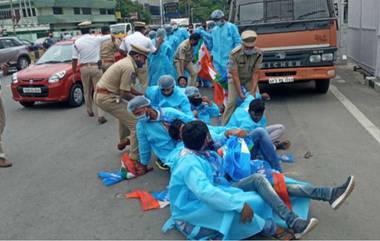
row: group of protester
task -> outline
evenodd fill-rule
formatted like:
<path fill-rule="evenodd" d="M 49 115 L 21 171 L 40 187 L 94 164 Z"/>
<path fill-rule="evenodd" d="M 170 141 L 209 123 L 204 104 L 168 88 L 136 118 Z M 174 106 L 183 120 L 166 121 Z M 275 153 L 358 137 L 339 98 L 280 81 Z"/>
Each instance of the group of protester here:
<path fill-rule="evenodd" d="M 119 120 L 119 141 L 117 148 L 122 151 L 129 144 L 129 156 L 138 175 L 143 175 L 152 169 L 150 165 L 153 155 L 158 167 L 171 173 L 168 188 L 171 212 L 171 217 L 164 226 L 163 231 L 175 227 L 190 239 L 246 239 L 259 233 L 281 239 L 300 239 L 318 224 L 317 218 L 308 218 L 308 199 L 326 201 L 336 210 L 346 199 L 354 188 L 354 177 L 350 175 L 343 185 L 335 187 L 318 187 L 283 176 L 282 159 L 275 150 L 289 148 L 290 141 L 281 139 L 284 129 L 283 125 L 267 125 L 265 106 L 268 95 L 260 94 L 258 87 L 258 72 L 264 55 L 256 45 L 257 34 L 249 29 L 240 35 L 236 26 L 226 21 L 222 10 L 216 10 L 210 16 L 216 25 L 205 29 L 200 28 L 190 35 L 187 30 L 173 23 L 157 30 L 146 33 L 144 23 L 135 22 L 135 33 L 124 38 L 120 44 L 103 29 L 104 36 L 91 36 L 87 30 L 81 31 L 84 35 L 75 42 L 73 53 L 73 68 L 75 72 L 79 60 L 88 114 L 93 117 L 92 98 L 96 104 L 99 123 L 105 123 L 104 111 Z M 211 53 L 212 58 L 211 71 L 227 78 L 226 91 L 228 96 L 225 109 L 203 94 L 196 86 L 200 69 L 199 56 L 200 45 L 205 46 L 204 50 Z M 113 55 L 118 48 L 125 57 L 116 62 Z M 215 84 L 217 80 L 211 76 L 210 81 Z M 221 116 L 222 126 L 216 125 Z M 94 46 L 100 50 L 94 52 Z"/>

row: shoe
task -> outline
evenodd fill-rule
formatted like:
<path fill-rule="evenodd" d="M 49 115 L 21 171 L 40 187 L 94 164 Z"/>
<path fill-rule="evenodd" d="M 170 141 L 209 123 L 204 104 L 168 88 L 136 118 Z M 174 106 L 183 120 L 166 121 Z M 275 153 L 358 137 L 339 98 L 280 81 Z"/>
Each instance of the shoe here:
<path fill-rule="evenodd" d="M 166 164 L 162 163 L 162 161 L 158 159 L 157 159 L 155 163 L 158 168 L 164 171 L 168 171 L 170 169 Z"/>
<path fill-rule="evenodd" d="M 340 206 L 347 198 L 351 193 L 353 190 L 355 185 L 355 181 L 354 176 L 349 176 L 346 182 L 341 186 L 333 189 L 332 193 L 332 197 L 330 201 L 329 202 L 331 206 L 334 210 L 338 209 Z"/>
<path fill-rule="evenodd" d="M 99 117 L 98 119 L 98 123 L 101 125 L 107 122 L 107 119 L 104 117 Z"/>
<path fill-rule="evenodd" d="M 276 142 L 273 144 L 276 146 L 276 150 L 288 150 L 290 148 L 291 144 L 292 143 L 288 140 L 284 140 L 286 141 Z"/>
<path fill-rule="evenodd" d="M 0 168 L 5 168 L 13 166 L 12 165 L 12 164 L 9 160 L 5 159 L 0 159 Z"/>
<path fill-rule="evenodd" d="M 318 219 L 314 218 L 309 219 L 308 221 L 300 219 L 296 220 L 295 224 L 294 224 L 292 229 L 294 232 L 295 239 L 300 239 L 315 228 L 319 222 Z"/>
<path fill-rule="evenodd" d="M 130 141 L 128 138 L 126 141 L 118 143 L 117 148 L 117 149 L 121 151 L 125 149 L 126 146 L 130 145 Z"/>
<path fill-rule="evenodd" d="M 89 116 L 90 117 L 94 117 L 94 112 L 87 112 Z"/>

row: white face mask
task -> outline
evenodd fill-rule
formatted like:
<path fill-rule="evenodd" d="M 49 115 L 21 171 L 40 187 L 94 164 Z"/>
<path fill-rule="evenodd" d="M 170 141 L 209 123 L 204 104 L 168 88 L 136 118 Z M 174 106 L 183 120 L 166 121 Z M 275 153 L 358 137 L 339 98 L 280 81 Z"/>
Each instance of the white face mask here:
<path fill-rule="evenodd" d="M 223 20 L 219 20 L 215 22 L 216 25 L 220 27 L 221 26 L 225 23 L 224 22 Z"/>
<path fill-rule="evenodd" d="M 251 48 L 253 49 L 244 49 L 244 54 L 248 56 L 250 56 L 256 54 L 256 52 L 255 48 Z"/>

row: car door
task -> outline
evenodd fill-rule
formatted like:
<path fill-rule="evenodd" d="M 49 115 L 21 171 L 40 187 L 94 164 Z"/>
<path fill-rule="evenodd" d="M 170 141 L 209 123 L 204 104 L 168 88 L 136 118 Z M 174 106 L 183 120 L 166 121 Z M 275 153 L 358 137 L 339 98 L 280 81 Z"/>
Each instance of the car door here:
<path fill-rule="evenodd" d="M 17 57 L 19 49 L 19 47 L 12 39 L 8 38 L 2 38 L 4 39 L 0 39 L 0 60 L 1 64 L 9 62 L 14 63 L 18 62 L 17 61 Z"/>

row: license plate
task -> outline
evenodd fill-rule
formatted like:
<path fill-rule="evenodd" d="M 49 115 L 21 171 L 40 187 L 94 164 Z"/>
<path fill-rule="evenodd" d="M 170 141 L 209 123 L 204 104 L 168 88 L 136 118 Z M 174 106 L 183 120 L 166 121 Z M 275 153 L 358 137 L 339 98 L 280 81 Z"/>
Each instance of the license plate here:
<path fill-rule="evenodd" d="M 294 77 L 275 77 L 273 78 L 269 78 L 269 84 L 273 84 L 288 83 L 294 82 Z"/>
<path fill-rule="evenodd" d="M 41 88 L 23 88 L 23 93 L 41 93 Z"/>

